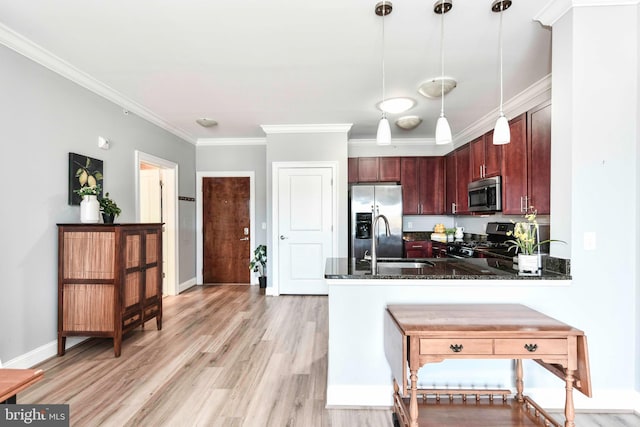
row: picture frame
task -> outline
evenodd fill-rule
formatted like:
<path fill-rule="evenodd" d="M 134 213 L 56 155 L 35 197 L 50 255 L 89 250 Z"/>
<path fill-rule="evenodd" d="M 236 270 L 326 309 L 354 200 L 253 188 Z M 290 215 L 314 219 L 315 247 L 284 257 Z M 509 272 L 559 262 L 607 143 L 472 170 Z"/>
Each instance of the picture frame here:
<path fill-rule="evenodd" d="M 103 193 L 103 160 L 97 159 L 83 155 L 70 152 L 68 162 L 69 166 L 68 171 L 69 175 L 68 184 L 68 205 L 80 205 L 82 198 L 74 191 L 86 186 L 92 186 L 98 183 L 101 188 L 97 198 L 101 198 Z"/>

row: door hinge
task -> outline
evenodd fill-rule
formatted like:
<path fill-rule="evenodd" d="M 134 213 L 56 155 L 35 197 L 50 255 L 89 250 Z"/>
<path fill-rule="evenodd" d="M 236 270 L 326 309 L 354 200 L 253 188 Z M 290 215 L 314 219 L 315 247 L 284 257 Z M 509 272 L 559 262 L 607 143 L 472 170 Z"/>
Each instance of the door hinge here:
<path fill-rule="evenodd" d="M 162 276 L 163 279 L 166 278 L 166 275 L 163 271 Z"/>

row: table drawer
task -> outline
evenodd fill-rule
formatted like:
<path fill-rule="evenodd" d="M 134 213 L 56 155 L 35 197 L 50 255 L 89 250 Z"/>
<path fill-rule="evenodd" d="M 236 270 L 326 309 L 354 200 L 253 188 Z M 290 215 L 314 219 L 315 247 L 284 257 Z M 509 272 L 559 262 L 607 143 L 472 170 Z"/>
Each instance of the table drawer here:
<path fill-rule="evenodd" d="M 493 339 L 467 339 L 445 338 L 443 339 L 420 339 L 420 355 L 464 355 L 493 354 Z"/>
<path fill-rule="evenodd" d="M 495 339 L 495 354 L 533 355 L 564 355 L 568 352 L 566 339 Z"/>

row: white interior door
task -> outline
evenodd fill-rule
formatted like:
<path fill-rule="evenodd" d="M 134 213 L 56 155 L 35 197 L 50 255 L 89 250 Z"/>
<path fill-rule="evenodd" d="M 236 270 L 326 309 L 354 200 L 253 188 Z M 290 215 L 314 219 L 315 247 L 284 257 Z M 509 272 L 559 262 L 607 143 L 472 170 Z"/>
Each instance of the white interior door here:
<path fill-rule="evenodd" d="M 283 294 L 319 294 L 326 295 L 329 291 L 324 279 L 325 262 L 327 258 L 333 256 L 333 210 L 332 167 L 294 167 L 292 168 L 280 168 L 278 174 L 278 234 L 277 239 L 279 259 L 279 292 Z"/>

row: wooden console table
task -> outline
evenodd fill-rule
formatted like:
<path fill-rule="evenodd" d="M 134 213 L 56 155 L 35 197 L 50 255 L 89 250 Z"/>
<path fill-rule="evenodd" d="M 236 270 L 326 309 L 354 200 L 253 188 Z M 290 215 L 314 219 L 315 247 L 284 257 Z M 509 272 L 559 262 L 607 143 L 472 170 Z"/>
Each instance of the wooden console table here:
<path fill-rule="evenodd" d="M 42 379 L 44 375 L 44 371 L 37 369 L 14 369 L 0 368 L 0 403 L 16 404 L 16 394 Z"/>
<path fill-rule="evenodd" d="M 574 387 L 591 398 L 591 388 L 586 335 L 579 330 L 522 305 L 511 304 L 428 304 L 424 305 L 389 305 L 385 313 L 384 338 L 385 354 L 392 371 L 394 383 L 394 407 L 396 422 L 406 427 L 418 427 L 420 421 L 424 425 L 452 425 L 451 410 L 468 415 L 467 422 L 453 425 L 561 426 L 531 399 L 523 394 L 523 380 L 522 359 L 532 359 L 565 381 L 565 427 L 575 427 L 573 393 Z M 514 359 L 516 363 L 516 392 L 512 403 L 506 403 L 512 390 L 496 390 L 418 389 L 418 369 L 427 363 L 441 362 L 446 359 Z M 427 396 L 434 396 L 439 403 L 441 395 L 447 395 L 451 404 L 448 417 L 438 418 L 442 412 L 427 404 Z M 480 396 L 487 396 L 491 409 L 502 408 L 509 412 L 499 422 L 491 421 L 499 411 L 491 410 L 479 415 L 480 404 L 475 403 L 463 404 L 467 401 L 480 402 Z M 462 395 L 463 405 L 453 405 L 453 395 Z M 498 405 L 493 399 L 496 395 L 501 396 L 503 403 Z"/>

